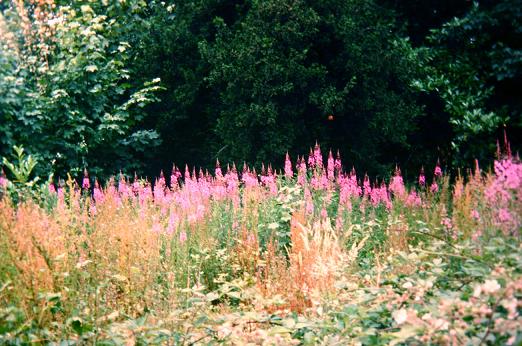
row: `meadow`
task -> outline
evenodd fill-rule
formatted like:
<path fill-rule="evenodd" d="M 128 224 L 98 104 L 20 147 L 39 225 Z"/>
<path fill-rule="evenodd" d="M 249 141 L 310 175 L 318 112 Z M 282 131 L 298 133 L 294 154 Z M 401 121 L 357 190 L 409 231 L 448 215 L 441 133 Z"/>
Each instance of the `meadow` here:
<path fill-rule="evenodd" d="M 387 182 L 373 180 L 352 170 L 344 170 L 340 155 L 326 154 L 317 145 L 306 157 L 286 158 L 283 171 L 275 171 L 269 164 L 259 172 L 247 166 L 219 166 L 212 173 L 174 167 L 171 173 L 152 181 L 120 175 L 104 183 L 91 179 L 86 171 L 83 180 L 52 181 L 42 184 L 27 178 L 35 165 L 21 152 L 18 165 L 8 165 L 15 178 L 0 176 L 0 344 L 109 345 L 159 344 L 172 345 L 226 344 L 243 345 L 399 345 L 513 345 L 522 344 L 522 250 L 520 229 L 522 221 L 522 162 L 506 148 L 504 155 L 499 153 L 492 169 L 476 167 L 451 178 L 437 163 L 421 170 L 416 182 L 405 182 L 398 167 Z"/>

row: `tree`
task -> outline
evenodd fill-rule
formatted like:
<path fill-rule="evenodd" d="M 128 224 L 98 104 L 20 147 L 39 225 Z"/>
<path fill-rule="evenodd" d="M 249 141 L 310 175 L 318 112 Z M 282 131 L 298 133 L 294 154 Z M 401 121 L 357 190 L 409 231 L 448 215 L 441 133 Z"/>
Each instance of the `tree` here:
<path fill-rule="evenodd" d="M 68 172 L 79 175 L 84 168 L 89 168 L 95 175 L 106 176 L 122 169 L 130 171 L 140 169 L 148 148 L 159 143 L 159 136 L 155 131 L 140 128 L 144 116 L 143 107 L 155 100 L 154 94 L 159 88 L 157 79 L 140 85 L 129 83 L 129 44 L 122 39 L 118 22 L 109 16 L 110 11 L 98 10 L 104 14 L 97 13 L 88 5 L 82 5 L 76 8 L 46 4 L 27 6 L 19 3 L 4 11 L 4 29 L 12 34 L 11 46 L 1 50 L 0 59 L 2 63 L 0 93 L 7 94 L 12 93 L 9 82 L 16 81 L 16 97 L 7 98 L 8 107 L 0 109 L 0 118 L 7 119 L 5 132 L 11 135 L 3 141 L 7 144 L 22 144 L 45 164 L 40 167 L 43 171 L 53 171 L 63 176 Z"/>
<path fill-rule="evenodd" d="M 522 133 L 522 102 L 520 98 L 522 67 L 522 31 L 522 1 L 509 1 L 478 1 L 461 16 L 453 18 L 438 28 L 432 29 L 426 40 L 424 47 L 419 48 L 420 55 L 424 56 L 425 78 L 416 82 L 416 86 L 423 92 L 437 94 L 444 103 L 444 112 L 448 114 L 453 133 L 451 140 L 455 164 L 460 165 L 475 158 L 484 160 L 491 157 L 495 141 L 506 127 L 516 147 L 520 146 L 519 138 Z"/>
<path fill-rule="evenodd" d="M 201 42 L 200 48 L 206 61 L 211 65 L 207 80 L 220 99 L 214 106 L 217 118 L 215 129 L 219 147 L 227 159 L 259 161 L 278 159 L 287 150 L 300 152 L 317 139 L 326 146 L 340 149 L 354 163 L 375 173 L 396 161 L 398 155 L 408 147 L 407 136 L 413 129 L 412 121 L 422 113 L 415 103 L 415 95 L 408 85 L 416 75 L 417 58 L 408 41 L 399 37 L 392 15 L 372 1 L 364 0 L 340 1 L 269 0 L 248 2 L 244 15 L 232 23 L 216 17 L 217 37 L 213 42 Z"/>

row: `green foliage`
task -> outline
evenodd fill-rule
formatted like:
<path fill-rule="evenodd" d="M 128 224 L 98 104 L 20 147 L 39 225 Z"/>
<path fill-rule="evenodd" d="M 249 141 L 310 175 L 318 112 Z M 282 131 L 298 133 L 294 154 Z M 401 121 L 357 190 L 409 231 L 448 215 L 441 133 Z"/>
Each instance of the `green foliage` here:
<path fill-rule="evenodd" d="M 477 2 L 462 16 L 453 18 L 439 28 L 433 29 L 427 37 L 427 46 L 420 49 L 426 74 L 425 79 L 414 83 L 421 91 L 437 93 L 444 102 L 444 110 L 451 115 L 449 121 L 454 131 L 454 135 L 451 141 L 457 165 L 464 160 L 468 162 L 474 158 L 484 159 L 491 152 L 495 137 L 500 133 L 499 129 L 506 125 L 510 133 L 518 133 L 522 127 L 522 105 L 516 90 L 520 88 L 522 57 L 519 45 L 521 34 L 519 29 L 522 24 L 522 13 L 520 9 L 520 2 L 501 1 L 494 3 Z"/>
<path fill-rule="evenodd" d="M 2 100 L 7 106 L 0 111 L 0 117 L 7 120 L 1 124 L 7 136 L 1 140 L 7 145 L 22 144 L 43 163 L 40 168 L 45 172 L 54 171 L 63 177 L 67 171 L 77 176 L 86 166 L 96 175 L 104 176 L 120 168 L 130 171 L 140 169 L 142 164 L 134 158 L 146 156 L 148 149 L 160 143 L 156 131 L 144 129 L 142 125 L 144 113 L 143 109 L 147 104 L 156 101 L 154 93 L 160 89 L 158 78 L 140 85 L 129 83 L 130 76 L 127 69 L 131 58 L 129 44 L 121 39 L 119 24 L 107 14 L 97 13 L 87 4 L 77 9 L 61 6 L 54 12 L 46 12 L 49 17 L 46 24 L 36 21 L 33 13 L 18 13 L 13 9 L 4 12 L 6 22 L 18 30 L 13 33 L 23 37 L 22 44 L 12 40 L 13 47 L 0 51 L 1 75 L 0 92 L 7 96 Z M 37 40 L 23 31 L 24 25 L 29 25 L 30 29 L 50 35 L 49 39 Z"/>
<path fill-rule="evenodd" d="M 287 150 L 293 152 L 318 140 L 325 146 L 339 148 L 351 162 L 374 172 L 391 163 L 397 155 L 408 148 L 408 135 L 416 128 L 413 122 L 421 113 L 408 82 L 418 73 L 415 53 L 407 40 L 402 38 L 392 15 L 372 1 L 298 1 L 291 4 L 284 1 L 197 1 L 163 5 L 152 2 L 143 26 L 144 34 L 134 73 L 138 78 L 161 77 L 167 90 L 161 94 L 162 102 L 154 107 L 149 119 L 155 123 L 166 145 L 154 161 L 165 169 L 172 161 L 211 166 L 216 159 L 256 162 L 280 160 Z M 149 61 L 162 61 L 147 71 L 141 71 L 140 67 Z M 371 166 L 369 158 L 376 159 Z M 330 113 L 334 121 L 327 120 Z"/>
<path fill-rule="evenodd" d="M 376 150 L 385 146 L 401 148 L 407 146 L 406 136 L 412 129 L 410 121 L 420 114 L 406 83 L 415 73 L 415 55 L 408 43 L 397 36 L 393 20 L 371 1 L 327 2 L 312 2 L 298 1 L 292 4 L 282 1 L 253 2 L 248 5 L 245 15 L 233 23 L 228 23 L 222 18 L 215 19 L 217 33 L 215 41 L 200 44 L 201 51 L 211 68 L 207 80 L 218 93 L 220 102 L 213 108 L 219 112 L 215 130 L 220 139 L 219 144 L 225 146 L 222 155 L 237 160 L 261 161 L 283 157 L 285 150 L 302 147 L 318 138 L 327 145 L 339 148 L 353 161 L 370 169 L 367 158 L 376 159 L 377 163 L 385 163 L 384 155 Z M 328 121 L 328 114 L 334 114 L 333 122 Z"/>
<path fill-rule="evenodd" d="M 15 158 L 18 162 L 18 164 L 11 163 L 8 159 L 4 157 L 2 161 L 3 165 L 8 168 L 11 173 L 14 177 L 13 183 L 21 186 L 30 187 L 34 186 L 37 181 L 38 183 L 39 177 L 34 177 L 36 178 L 30 180 L 31 175 L 38 161 L 30 155 L 26 157 L 24 153 L 24 148 L 20 147 L 14 146 Z"/>
<path fill-rule="evenodd" d="M 45 201 L 49 201 L 49 193 L 46 183 L 39 183 L 42 179 L 37 175 L 36 175 L 38 160 L 31 155 L 26 155 L 23 147 L 14 146 L 13 149 L 14 153 L 12 161 L 6 157 L 2 157 L 2 165 L 7 168 L 7 178 L 6 191 L 15 203 L 23 200 L 30 199 Z"/>

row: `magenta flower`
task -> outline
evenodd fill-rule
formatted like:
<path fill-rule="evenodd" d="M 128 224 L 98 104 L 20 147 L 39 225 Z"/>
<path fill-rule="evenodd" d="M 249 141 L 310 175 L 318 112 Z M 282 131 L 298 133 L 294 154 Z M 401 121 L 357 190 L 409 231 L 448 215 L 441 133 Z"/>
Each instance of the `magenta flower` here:
<path fill-rule="evenodd" d="M 314 162 L 316 167 L 323 168 L 323 158 L 321 152 L 320 147 L 316 141 L 313 154 L 314 160 Z"/>
<path fill-rule="evenodd" d="M 215 175 L 216 178 L 218 179 L 222 179 L 223 177 L 222 171 L 221 169 L 219 160 L 216 160 Z"/>
<path fill-rule="evenodd" d="M 102 202 L 104 199 L 104 194 L 98 183 L 97 179 L 95 179 L 94 183 L 94 187 L 93 196 L 96 203 L 102 203 Z"/>
<path fill-rule="evenodd" d="M 400 198 L 405 197 L 406 193 L 406 191 L 400 169 L 396 168 L 395 174 L 391 179 L 391 181 L 389 186 L 389 190 L 393 193 L 394 197 L 398 197 Z"/>
<path fill-rule="evenodd" d="M 285 177 L 290 178 L 294 177 L 293 176 L 292 165 L 288 152 L 287 151 L 285 158 L 285 164 L 284 169 L 285 173 Z"/>
<path fill-rule="evenodd" d="M 442 177 L 442 171 L 441 169 L 439 160 L 438 160 L 434 171 L 434 175 L 437 179 L 438 178 Z"/>
<path fill-rule="evenodd" d="M 82 183 L 82 188 L 88 190 L 90 187 L 90 183 L 88 173 L 86 169 L 84 169 L 84 175 Z"/>
<path fill-rule="evenodd" d="M 418 178 L 418 182 L 420 186 L 424 187 L 426 184 L 426 178 L 424 174 L 424 169 L 422 166 L 421 171 Z"/>
<path fill-rule="evenodd" d="M 186 242 L 187 238 L 187 233 L 185 231 L 181 231 L 179 237 L 179 241 L 182 245 L 183 244 Z"/>
<path fill-rule="evenodd" d="M 5 189 L 7 186 L 8 182 L 7 177 L 6 179 L 4 172 L 2 171 L 4 170 L 0 171 L 0 188 L 1 188 Z"/>
<path fill-rule="evenodd" d="M 371 194 L 372 189 L 371 187 L 369 178 L 367 174 L 366 173 L 363 182 L 363 191 L 365 196 L 370 196 Z"/>
<path fill-rule="evenodd" d="M 422 201 L 420 196 L 414 191 L 411 191 L 408 196 L 406 200 L 406 205 L 410 207 L 418 207 L 422 205 Z"/>
<path fill-rule="evenodd" d="M 335 161 L 332 154 L 331 150 L 330 149 L 327 161 L 327 175 L 329 180 L 333 180 L 334 179 Z"/>
<path fill-rule="evenodd" d="M 342 166 L 339 150 L 338 149 L 334 163 L 334 167 L 338 174 L 339 173 L 340 173 Z"/>

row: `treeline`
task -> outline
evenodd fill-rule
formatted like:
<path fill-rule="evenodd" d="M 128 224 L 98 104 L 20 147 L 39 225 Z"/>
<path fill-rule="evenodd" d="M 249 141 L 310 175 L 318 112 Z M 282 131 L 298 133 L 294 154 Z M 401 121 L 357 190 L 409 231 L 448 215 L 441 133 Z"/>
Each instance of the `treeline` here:
<path fill-rule="evenodd" d="M 211 167 L 216 160 L 254 163 L 270 162 L 282 165 L 287 150 L 295 158 L 318 140 L 323 148 L 339 149 L 346 161 L 371 174 L 384 176 L 397 163 L 406 175 L 418 173 L 419 166 L 433 164 L 439 157 L 448 168 L 469 164 L 474 157 L 485 161 L 494 151 L 496 141 L 506 129 L 515 149 L 520 147 L 522 131 L 522 1 L 483 1 L 283 0 L 103 1 L 26 1 L 0 2 L 0 156 L 9 156 L 13 145 L 22 145 L 40 160 L 40 174 L 52 172 L 63 177 L 68 172 L 78 175 L 87 167 L 93 176 L 104 177 L 121 169 L 125 172 L 153 175 L 175 163 Z"/>

